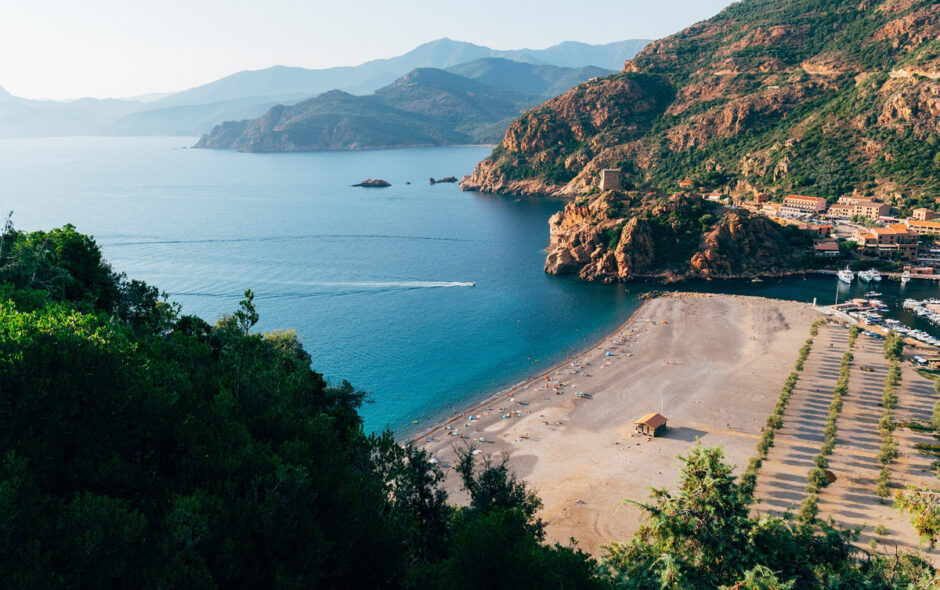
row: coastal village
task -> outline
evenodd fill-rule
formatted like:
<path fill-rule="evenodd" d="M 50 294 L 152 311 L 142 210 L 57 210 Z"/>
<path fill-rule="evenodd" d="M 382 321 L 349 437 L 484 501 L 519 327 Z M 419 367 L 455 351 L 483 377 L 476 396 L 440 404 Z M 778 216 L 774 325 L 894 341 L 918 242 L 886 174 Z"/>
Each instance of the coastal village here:
<path fill-rule="evenodd" d="M 814 255 L 820 258 L 836 258 L 843 254 L 858 254 L 863 256 L 902 263 L 904 272 L 920 278 L 940 278 L 940 248 L 935 243 L 935 237 L 940 234 L 940 213 L 924 207 L 914 208 L 909 215 L 901 217 L 894 214 L 897 209 L 890 204 L 871 197 L 840 196 L 835 204 L 822 197 L 792 194 L 784 196 L 779 202 L 774 202 L 768 193 L 758 193 L 748 200 L 734 199 L 720 193 L 701 194 L 703 199 L 733 207 L 740 207 L 765 216 L 783 225 L 792 225 L 815 234 Z M 690 180 L 679 181 L 680 190 L 692 190 L 695 184 Z"/>
<path fill-rule="evenodd" d="M 883 316 L 887 307 L 873 290 L 861 297 L 826 306 L 743 296 L 676 293 L 653 296 L 613 335 L 587 351 L 464 412 L 454 409 L 450 420 L 415 439 L 449 475 L 459 450 L 506 456 L 513 471 L 536 487 L 543 501 L 550 541 L 562 542 L 575 536 L 583 548 L 595 554 L 610 540 L 627 539 L 640 527 L 643 512 L 629 501 L 643 501 L 651 488 L 675 488 L 680 476 L 676 459 L 697 443 L 721 446 L 743 481 L 751 481 L 756 514 L 808 513 L 861 532 L 857 544 L 914 552 L 933 563 L 940 562 L 938 550 L 923 545 L 913 523 L 893 506 L 890 497 L 905 485 L 932 486 L 940 456 L 931 428 L 935 395 L 934 371 L 940 370 L 940 339 Z M 817 234 L 814 256 L 852 259 L 867 266 L 904 271 L 885 274 L 902 281 L 940 278 L 940 261 L 933 240 L 940 232 L 938 213 L 921 207 L 904 216 L 894 215 L 891 203 L 848 195 L 831 204 L 820 196 L 788 195 L 775 203 L 764 193 L 742 203 L 719 194 L 702 194 L 702 199 L 754 212 Z M 905 300 L 903 308 L 940 324 L 940 300 Z M 620 170 L 602 170 L 598 189 L 620 190 Z M 872 267 L 857 274 L 875 290 L 882 275 Z M 856 277 L 845 269 L 832 282 L 845 287 Z M 462 498 L 456 478 L 448 477 L 448 494 Z M 682 181 L 680 189 L 693 190 L 692 181 Z"/>

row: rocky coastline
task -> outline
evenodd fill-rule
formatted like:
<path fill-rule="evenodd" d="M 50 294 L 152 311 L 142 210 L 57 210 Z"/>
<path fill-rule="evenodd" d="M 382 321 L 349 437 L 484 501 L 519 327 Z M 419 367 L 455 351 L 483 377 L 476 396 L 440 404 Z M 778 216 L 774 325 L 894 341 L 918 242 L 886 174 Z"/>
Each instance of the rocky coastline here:
<path fill-rule="evenodd" d="M 806 250 L 813 242 L 810 235 L 794 228 L 781 226 L 766 218 L 743 210 L 723 207 L 690 194 L 680 194 L 653 199 L 649 196 L 620 191 L 606 191 L 572 201 L 550 219 L 550 238 L 544 269 L 548 274 L 565 275 L 575 274 L 585 280 L 603 282 L 627 281 L 641 278 L 670 282 L 693 279 L 721 279 L 784 275 L 802 270 L 806 262 Z"/>

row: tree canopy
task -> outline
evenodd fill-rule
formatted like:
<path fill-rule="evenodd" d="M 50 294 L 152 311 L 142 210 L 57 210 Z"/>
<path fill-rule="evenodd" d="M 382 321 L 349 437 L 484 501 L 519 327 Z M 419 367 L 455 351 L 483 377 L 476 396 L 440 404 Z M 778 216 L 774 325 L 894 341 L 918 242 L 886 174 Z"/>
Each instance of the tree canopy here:
<path fill-rule="evenodd" d="M 465 507 L 452 506 L 443 488 L 445 473 L 423 450 L 396 442 L 391 432 L 366 434 L 357 411 L 366 394 L 349 383 L 328 385 L 293 331 L 258 333 L 254 295 L 248 290 L 238 308 L 213 324 L 181 312 L 153 287 L 114 272 L 103 260 L 95 241 L 69 226 L 47 232 L 23 233 L 8 225 L 0 238 L 0 586 L 7 588 L 568 588 L 802 588 L 904 588 L 933 573 L 913 557 L 889 562 L 850 547 L 850 535 L 816 523 L 797 525 L 784 518 L 756 517 L 719 449 L 693 448 L 684 461 L 682 484 L 676 494 L 655 490 L 644 527 L 630 543 L 612 545 L 601 563 L 573 546 L 547 545 L 539 498 L 511 473 L 505 458 L 475 461 L 471 448 L 461 449 L 454 469 L 470 499 Z"/>

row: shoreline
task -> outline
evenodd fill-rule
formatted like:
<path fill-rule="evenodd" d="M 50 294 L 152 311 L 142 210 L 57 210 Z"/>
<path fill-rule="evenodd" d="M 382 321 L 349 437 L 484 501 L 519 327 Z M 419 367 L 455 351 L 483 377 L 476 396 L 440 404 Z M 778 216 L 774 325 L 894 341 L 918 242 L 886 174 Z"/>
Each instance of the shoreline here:
<path fill-rule="evenodd" d="M 709 293 L 675 292 L 646 300 L 624 322 L 585 350 L 512 387 L 499 391 L 407 439 L 426 452 L 446 473 L 444 488 L 454 503 L 464 505 L 469 499 L 454 468 L 460 451 L 507 458 L 509 469 L 543 500 L 540 516 L 547 522 L 548 541 L 564 543 L 573 536 L 586 551 L 599 556 L 604 544 L 629 538 L 642 521 L 640 510 L 623 504 L 624 499 L 646 501 L 650 486 L 672 488 L 679 480 L 677 455 L 684 454 L 700 440 L 707 446 L 723 445 L 725 456 L 739 474 L 754 453 L 763 426 L 779 395 L 779 391 L 814 320 L 823 315 L 808 303 L 766 297 Z M 657 411 L 668 418 L 667 432 L 654 438 L 635 433 L 634 420 Z"/>
<path fill-rule="evenodd" d="M 530 386 L 537 384 L 558 371 L 566 368 L 573 362 L 581 361 L 596 352 L 606 343 L 610 341 L 633 324 L 638 315 L 658 299 L 723 298 L 762 300 L 770 302 L 794 302 L 793 300 L 759 296 L 688 291 L 656 291 L 654 296 L 646 298 L 630 315 L 626 320 L 611 330 L 602 334 L 595 342 L 571 356 L 552 365 L 538 374 L 501 389 L 467 405 L 462 409 L 457 409 L 455 414 L 448 416 L 428 427 L 417 430 L 402 437 L 402 442 L 419 445 L 427 441 L 428 437 L 454 423 L 463 420 L 469 415 L 475 415 L 499 398 L 520 390 L 526 390 Z"/>
<path fill-rule="evenodd" d="M 704 293 L 666 292 L 645 300 L 630 314 L 628 318 L 614 329 L 601 335 L 599 339 L 574 355 L 552 365 L 544 371 L 502 389 L 468 405 L 467 409 L 459 410 L 454 414 L 428 428 L 422 429 L 415 434 L 410 434 L 404 437 L 404 441 L 413 443 L 417 445 L 423 442 L 436 431 L 441 430 L 488 405 L 502 396 L 509 395 L 515 391 L 537 383 L 573 362 L 583 359 L 626 328 L 635 320 L 637 315 L 654 300 L 660 298 L 710 297 L 715 295 Z"/>

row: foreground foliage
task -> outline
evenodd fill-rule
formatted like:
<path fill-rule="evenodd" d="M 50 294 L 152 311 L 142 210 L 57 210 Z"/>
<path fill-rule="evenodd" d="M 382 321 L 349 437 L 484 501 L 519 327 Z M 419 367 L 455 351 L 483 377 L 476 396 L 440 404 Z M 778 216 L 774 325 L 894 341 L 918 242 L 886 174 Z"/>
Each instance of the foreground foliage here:
<path fill-rule="evenodd" d="M 398 444 L 389 433 L 365 434 L 357 411 L 365 395 L 347 382 L 332 387 L 310 367 L 312 361 L 293 332 L 256 333 L 258 316 L 250 290 L 236 311 L 213 324 L 181 313 L 153 288 L 114 273 L 103 261 L 94 240 L 70 227 L 26 234 L 7 226 L 0 238 L 0 586 L 7 588 L 554 588 L 784 588 L 902 588 L 933 574 L 915 558 L 885 559 L 852 548 L 849 535 L 822 524 L 796 524 L 783 518 L 751 516 L 751 502 L 736 482 L 719 449 L 695 447 L 685 459 L 679 492 L 654 491 L 644 527 L 630 543 L 613 545 L 601 564 L 576 548 L 546 544 L 539 499 L 497 459 L 475 463 L 471 448 L 461 449 L 455 469 L 469 500 L 465 507 L 453 507 L 442 487 L 444 473 L 423 450 Z"/>
<path fill-rule="evenodd" d="M 647 521 L 629 544 L 612 544 L 606 564 L 611 570 L 615 587 L 624 589 L 679 588 L 896 588 L 919 587 L 935 579 L 932 568 L 914 556 L 889 557 L 867 553 L 849 543 L 856 537 L 854 532 L 840 531 L 825 523 L 796 523 L 788 518 L 751 515 L 751 506 L 739 489 L 720 448 L 708 448 L 698 445 L 684 457 L 679 489 L 674 495 L 665 490 L 653 490 L 652 504 L 638 504 L 646 513 Z"/>
<path fill-rule="evenodd" d="M 511 565 L 515 577 L 539 581 L 543 586 L 592 587 L 594 562 L 578 550 L 545 546 L 532 495 L 499 464 L 462 472 L 474 503 L 468 509 L 452 508 L 440 486 L 443 475 L 422 451 L 397 445 L 390 434 L 367 436 L 356 411 L 365 395 L 347 383 L 331 387 L 311 367 L 311 359 L 293 332 L 254 333 L 258 317 L 250 291 L 236 311 L 213 324 L 182 314 L 154 289 L 116 274 L 104 263 L 94 241 L 70 228 L 24 234 L 8 226 L 0 242 L 0 585 L 5 588 L 108 587 L 264 588 L 269 587 L 470 587 L 468 564 L 477 561 L 484 546 L 490 563 Z"/>

